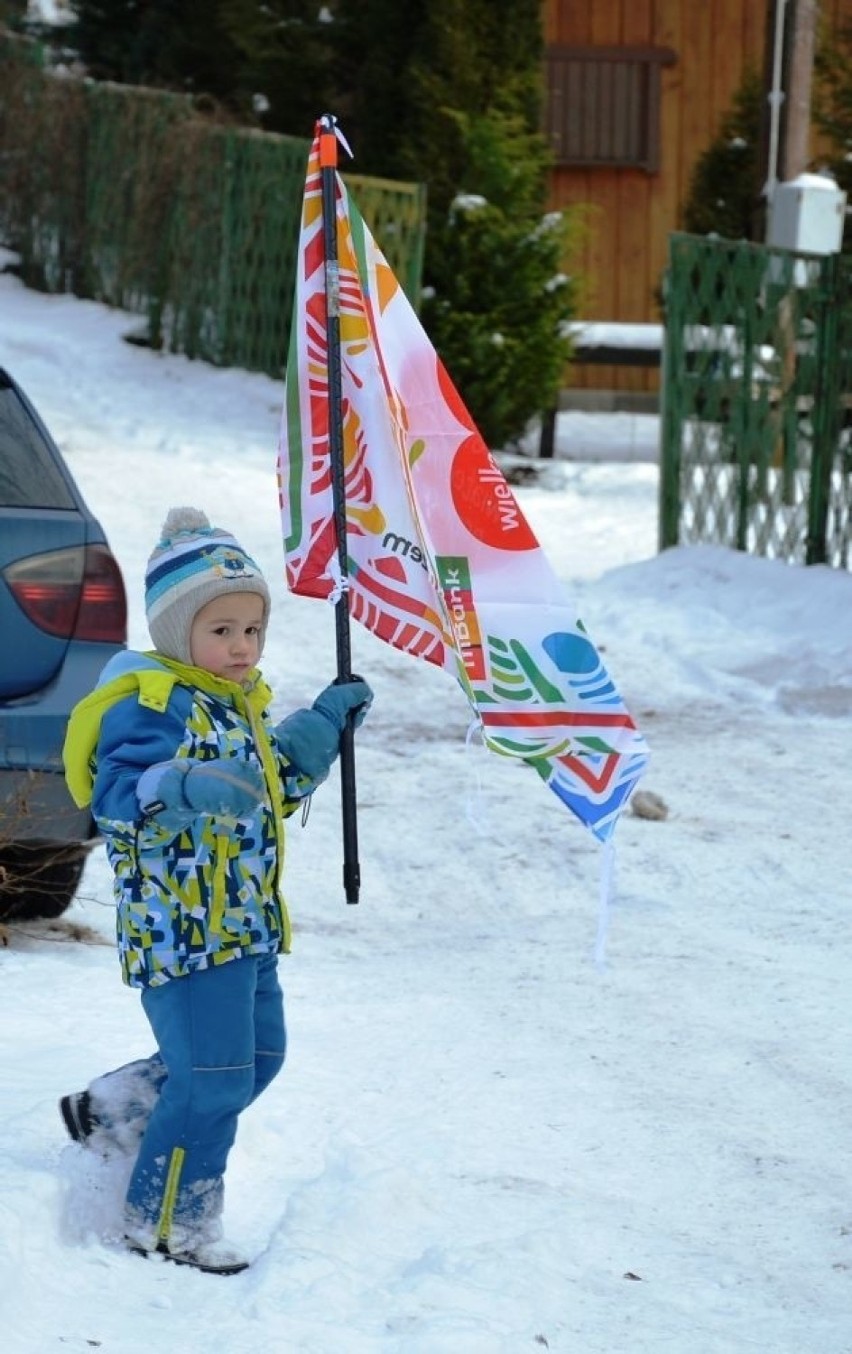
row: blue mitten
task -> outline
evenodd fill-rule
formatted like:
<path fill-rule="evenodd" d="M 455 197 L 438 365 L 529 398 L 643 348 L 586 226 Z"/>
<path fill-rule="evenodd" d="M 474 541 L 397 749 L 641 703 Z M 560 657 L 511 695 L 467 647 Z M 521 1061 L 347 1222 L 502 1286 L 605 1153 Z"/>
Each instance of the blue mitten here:
<path fill-rule="evenodd" d="M 239 818 L 249 815 L 262 803 L 265 793 L 265 781 L 260 768 L 254 764 L 230 758 L 215 758 L 201 763 L 180 759 L 157 764 L 144 772 L 137 785 L 137 798 L 144 813 L 157 819 L 163 827 L 177 831 L 200 815 Z"/>
<path fill-rule="evenodd" d="M 349 681 L 332 683 L 323 690 L 313 703 L 313 708 L 331 722 L 340 734 L 346 726 L 347 717 L 351 711 L 354 729 L 360 727 L 372 703 L 373 693 L 368 684 L 359 677 L 353 676 Z"/>
<path fill-rule="evenodd" d="M 279 748 L 297 773 L 319 784 L 327 778 L 330 768 L 338 753 L 339 745 L 339 733 L 326 718 L 314 709 L 301 709 L 292 713 L 277 725 L 275 732 Z"/>
<path fill-rule="evenodd" d="M 299 709 L 284 719 L 276 728 L 276 737 L 280 749 L 297 772 L 318 784 L 325 780 L 339 751 L 339 743 L 349 712 L 353 713 L 353 723 L 356 728 L 361 724 L 373 699 L 373 694 L 368 684 L 359 678 L 353 678 L 350 682 L 330 685 L 317 697 L 311 709 Z"/>

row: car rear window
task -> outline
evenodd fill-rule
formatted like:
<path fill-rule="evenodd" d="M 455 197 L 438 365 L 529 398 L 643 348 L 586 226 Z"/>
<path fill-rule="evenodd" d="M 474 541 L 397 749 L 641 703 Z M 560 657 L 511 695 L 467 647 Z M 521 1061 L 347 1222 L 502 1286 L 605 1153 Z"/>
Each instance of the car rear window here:
<path fill-rule="evenodd" d="M 53 453 L 15 390 L 0 377 L 0 507 L 32 507 L 62 509 L 73 509 L 76 505 L 69 488 L 55 461 Z"/>

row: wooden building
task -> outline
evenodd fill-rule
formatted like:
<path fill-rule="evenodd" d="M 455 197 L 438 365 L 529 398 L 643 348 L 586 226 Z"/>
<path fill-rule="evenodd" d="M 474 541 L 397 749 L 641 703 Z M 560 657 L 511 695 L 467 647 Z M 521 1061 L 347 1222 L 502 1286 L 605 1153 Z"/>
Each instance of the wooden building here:
<path fill-rule="evenodd" d="M 661 320 L 656 299 L 664 270 L 669 234 L 681 227 L 683 206 L 697 159 L 712 141 L 749 67 L 763 73 L 771 50 L 774 0 L 543 0 L 548 92 L 548 132 L 557 161 L 552 178 L 552 206 L 584 205 L 587 227 L 578 263 L 584 282 L 583 319 L 645 323 Z M 574 365 L 572 385 L 648 391 L 656 387 L 657 372 Z M 818 0 L 819 20 L 828 27 L 852 20 L 852 0 Z"/>

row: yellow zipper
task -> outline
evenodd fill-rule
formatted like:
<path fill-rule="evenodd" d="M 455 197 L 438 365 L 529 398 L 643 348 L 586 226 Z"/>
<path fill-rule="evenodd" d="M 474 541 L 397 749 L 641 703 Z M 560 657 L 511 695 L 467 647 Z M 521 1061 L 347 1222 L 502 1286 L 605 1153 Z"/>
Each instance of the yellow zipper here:
<path fill-rule="evenodd" d="M 276 838 L 278 870 L 274 885 L 279 904 L 282 924 L 282 944 L 284 952 L 289 954 L 291 947 L 291 925 L 288 910 L 281 891 L 280 878 L 283 871 L 285 852 L 285 840 L 283 820 L 283 804 L 277 765 L 265 730 L 256 723 L 253 710 L 249 701 L 243 696 L 246 717 L 250 727 L 255 746 L 263 771 L 271 802 L 271 808 Z"/>
<path fill-rule="evenodd" d="M 209 936 L 220 936 L 222 928 L 227 894 L 226 883 L 226 875 L 228 860 L 228 838 L 223 834 L 216 834 L 216 840 L 215 859 L 212 892 L 212 906 L 208 926 Z"/>
<path fill-rule="evenodd" d="M 171 1233 L 180 1177 L 183 1167 L 185 1156 L 185 1149 L 176 1146 L 172 1153 L 165 1188 L 157 1235 L 158 1241 L 167 1244 Z"/>

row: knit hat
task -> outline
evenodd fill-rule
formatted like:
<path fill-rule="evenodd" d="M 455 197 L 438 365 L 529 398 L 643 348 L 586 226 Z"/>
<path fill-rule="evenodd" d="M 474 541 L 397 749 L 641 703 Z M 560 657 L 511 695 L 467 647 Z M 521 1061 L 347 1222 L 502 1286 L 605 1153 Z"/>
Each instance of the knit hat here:
<path fill-rule="evenodd" d="M 192 624 L 199 610 L 215 598 L 233 592 L 256 593 L 263 599 L 263 628 L 265 632 L 271 602 L 269 590 L 257 564 L 228 532 L 212 526 L 203 511 L 190 507 L 177 507 L 170 510 L 162 529 L 161 539 L 149 559 L 145 581 L 145 603 L 149 630 L 156 649 L 166 656 L 191 665 L 190 636 Z"/>

